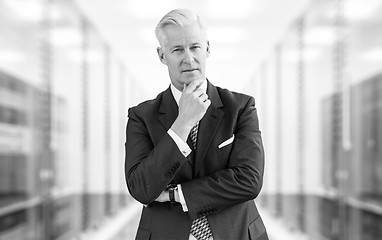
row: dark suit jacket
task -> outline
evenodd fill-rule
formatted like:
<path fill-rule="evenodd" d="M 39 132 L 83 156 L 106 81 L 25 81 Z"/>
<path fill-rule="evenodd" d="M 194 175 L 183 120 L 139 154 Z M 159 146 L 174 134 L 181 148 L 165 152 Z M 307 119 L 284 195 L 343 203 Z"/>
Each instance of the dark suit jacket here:
<path fill-rule="evenodd" d="M 126 144 L 125 173 L 127 185 L 130 193 L 135 199 L 148 206 L 143 208 L 136 239 L 188 239 L 191 225 L 193 219 L 206 215 L 208 220 L 215 240 L 268 239 L 264 225 L 253 200 L 257 197 L 262 186 L 264 165 L 264 155 L 254 98 L 214 86 L 208 81 L 207 93 L 211 103 L 199 126 L 197 149 L 193 162 L 183 155 L 167 132 L 175 120 L 178 114 L 178 108 L 170 88 L 158 95 L 155 99 L 144 102 L 130 109 L 126 133 Z M 183 212 L 181 204 L 161 203 L 154 201 L 169 183 L 181 183 L 182 188 L 189 212 Z M 219 144 L 232 137 L 234 133 L 235 137 L 233 143 L 218 149 Z"/>

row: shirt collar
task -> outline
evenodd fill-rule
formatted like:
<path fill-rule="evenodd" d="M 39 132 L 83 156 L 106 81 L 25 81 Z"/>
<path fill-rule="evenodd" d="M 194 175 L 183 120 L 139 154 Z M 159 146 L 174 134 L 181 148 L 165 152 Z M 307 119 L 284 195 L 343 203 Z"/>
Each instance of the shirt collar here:
<path fill-rule="evenodd" d="M 179 101 L 181 97 L 182 92 L 180 91 L 171 83 L 171 91 L 174 98 L 178 106 L 179 106 Z M 205 80 L 200 86 L 199 88 L 203 89 L 205 93 L 207 89 L 207 80 Z"/>

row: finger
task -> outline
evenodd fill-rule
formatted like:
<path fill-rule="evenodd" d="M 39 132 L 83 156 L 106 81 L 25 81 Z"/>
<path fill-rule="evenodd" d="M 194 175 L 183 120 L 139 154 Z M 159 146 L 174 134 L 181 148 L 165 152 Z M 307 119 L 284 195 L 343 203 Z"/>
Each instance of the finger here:
<path fill-rule="evenodd" d="M 188 85 L 184 83 L 183 88 L 182 95 L 187 94 L 189 94 L 193 92 L 193 89 L 192 91 L 190 85 Z"/>
<path fill-rule="evenodd" d="M 208 98 L 207 100 L 206 100 L 203 102 L 207 109 L 210 105 L 211 103 L 211 102 Z"/>
<path fill-rule="evenodd" d="M 202 79 L 193 80 L 195 81 L 192 81 L 196 83 L 199 88 L 200 84 L 201 86 L 202 84 L 203 83 L 205 79 L 201 78 Z"/>
<path fill-rule="evenodd" d="M 202 89 L 198 88 L 194 90 L 193 94 L 198 97 L 203 96 L 201 95 L 205 94 L 205 91 Z"/>
<path fill-rule="evenodd" d="M 208 99 L 208 95 L 204 93 L 203 94 L 199 96 L 199 99 L 202 101 L 200 102 L 204 102 Z"/>

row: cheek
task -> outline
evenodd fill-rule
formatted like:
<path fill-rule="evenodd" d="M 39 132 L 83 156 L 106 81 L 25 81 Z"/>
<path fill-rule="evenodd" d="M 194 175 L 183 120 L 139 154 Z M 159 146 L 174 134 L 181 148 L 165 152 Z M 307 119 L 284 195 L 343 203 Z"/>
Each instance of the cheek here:
<path fill-rule="evenodd" d="M 180 67 L 181 63 L 182 62 L 176 59 L 171 59 L 168 61 L 168 65 L 173 69 L 176 69 Z"/>
<path fill-rule="evenodd" d="M 167 59 L 167 65 L 169 69 L 176 69 L 178 66 L 177 62 L 172 59 Z"/>
<path fill-rule="evenodd" d="M 170 68 L 173 72 L 179 72 L 179 68 L 178 65 L 172 64 Z"/>

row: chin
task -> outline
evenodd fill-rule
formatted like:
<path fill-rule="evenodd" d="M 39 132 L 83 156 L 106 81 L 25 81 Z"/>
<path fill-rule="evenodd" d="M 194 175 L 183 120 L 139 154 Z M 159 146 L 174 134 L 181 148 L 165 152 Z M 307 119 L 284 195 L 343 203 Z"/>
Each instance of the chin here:
<path fill-rule="evenodd" d="M 187 85 L 188 85 L 193 81 L 196 79 L 185 79 L 183 82 Z"/>
<path fill-rule="evenodd" d="M 186 80 L 187 84 L 189 84 L 194 81 L 197 80 L 203 79 L 201 78 L 203 77 L 199 76 L 197 77 L 196 77 L 189 79 Z"/>

